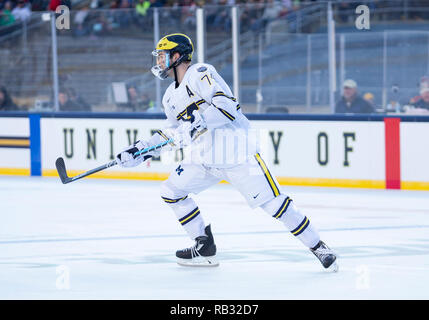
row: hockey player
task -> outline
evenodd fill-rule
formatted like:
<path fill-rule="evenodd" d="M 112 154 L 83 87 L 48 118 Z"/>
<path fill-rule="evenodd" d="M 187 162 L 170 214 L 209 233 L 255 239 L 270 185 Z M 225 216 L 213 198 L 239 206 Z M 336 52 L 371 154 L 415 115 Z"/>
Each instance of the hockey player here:
<path fill-rule="evenodd" d="M 174 212 L 177 218 L 195 244 L 191 247 L 176 252 L 177 262 L 181 265 L 217 266 L 218 262 L 216 258 L 216 247 L 210 225 L 206 226 L 199 208 L 190 195 L 199 193 L 222 180 L 228 181 L 242 194 L 252 208 L 260 207 L 267 213 L 284 224 L 287 230 L 299 239 L 320 261 L 325 269 L 337 271 L 336 255 L 320 238 L 318 233 L 310 221 L 295 205 L 291 198 L 281 192 L 279 185 L 259 153 L 257 145 L 249 139 L 250 125 L 248 120 L 242 113 L 239 105 L 228 86 L 212 65 L 203 63 L 191 64 L 192 55 L 194 50 L 191 39 L 183 34 L 176 33 L 165 36 L 160 40 L 152 54 L 156 59 L 156 64 L 152 69 L 152 73 L 161 80 L 170 77 L 174 80 L 167 89 L 162 100 L 167 119 L 165 128 L 157 132 L 147 141 L 142 140 L 138 141 L 117 155 L 117 162 L 124 167 L 135 166 L 153 156 L 158 156 L 160 151 L 153 152 L 134 158 L 133 153 L 171 138 L 176 148 L 192 147 L 191 160 L 185 158 L 179 166 L 161 186 L 161 197 Z M 236 136 L 245 139 L 246 148 L 235 147 L 227 154 L 226 161 L 223 155 L 225 137 Z"/>

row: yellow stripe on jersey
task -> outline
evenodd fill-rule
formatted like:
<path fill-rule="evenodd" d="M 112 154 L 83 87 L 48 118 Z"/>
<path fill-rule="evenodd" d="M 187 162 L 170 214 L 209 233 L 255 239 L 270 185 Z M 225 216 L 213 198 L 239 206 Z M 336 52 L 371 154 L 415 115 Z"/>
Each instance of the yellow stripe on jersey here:
<path fill-rule="evenodd" d="M 278 188 L 275 182 L 275 180 L 270 173 L 265 163 L 260 156 L 258 152 L 255 156 L 256 159 L 263 172 L 272 190 L 275 197 L 276 197 L 281 194 L 280 193 Z"/>
<path fill-rule="evenodd" d="M 218 109 L 227 117 L 232 121 L 236 120 L 235 119 L 235 117 L 230 114 L 226 111 L 220 108 L 216 107 Z"/>
<path fill-rule="evenodd" d="M 232 101 L 236 102 L 236 98 L 229 96 L 224 93 L 220 91 L 216 92 L 213 96 L 214 97 L 223 96 L 227 98 L 232 100 Z"/>
<path fill-rule="evenodd" d="M 196 105 L 197 106 L 196 109 L 198 110 L 200 105 L 203 103 L 205 103 L 205 101 L 206 100 L 202 99 L 198 101 L 190 104 L 181 112 L 177 115 L 176 119 L 179 120 L 185 117 L 185 115 L 189 115 L 188 109 L 192 106 Z M 192 111 L 194 111 L 193 109 Z M 190 113 L 192 113 L 191 111 Z"/>
<path fill-rule="evenodd" d="M 232 121 L 236 120 L 235 119 L 235 117 L 233 116 L 225 110 L 216 106 L 214 103 L 212 103 L 214 107 L 223 113 L 226 117 Z"/>

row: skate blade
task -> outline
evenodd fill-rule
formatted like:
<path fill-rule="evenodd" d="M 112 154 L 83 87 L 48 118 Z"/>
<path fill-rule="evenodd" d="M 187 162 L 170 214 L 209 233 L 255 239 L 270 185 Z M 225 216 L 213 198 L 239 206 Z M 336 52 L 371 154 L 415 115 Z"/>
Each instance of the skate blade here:
<path fill-rule="evenodd" d="M 325 269 L 328 272 L 334 272 L 334 273 L 338 272 L 339 268 L 339 266 L 337 262 L 338 261 L 334 261 L 329 267 Z"/>
<path fill-rule="evenodd" d="M 186 259 L 176 258 L 179 265 L 189 267 L 214 267 L 219 266 L 219 263 L 214 256 L 212 257 L 198 257 L 191 259 Z"/>

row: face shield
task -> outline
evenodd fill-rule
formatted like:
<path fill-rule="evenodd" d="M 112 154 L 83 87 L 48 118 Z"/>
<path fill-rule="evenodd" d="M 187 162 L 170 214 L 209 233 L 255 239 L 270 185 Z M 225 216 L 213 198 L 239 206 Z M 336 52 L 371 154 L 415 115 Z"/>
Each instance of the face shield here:
<path fill-rule="evenodd" d="M 153 63 L 151 64 L 155 65 L 151 68 L 151 72 L 158 78 L 162 80 L 166 79 L 168 76 L 168 71 L 170 68 L 170 55 L 168 51 L 162 50 L 153 50 L 152 53 L 153 59 Z"/>

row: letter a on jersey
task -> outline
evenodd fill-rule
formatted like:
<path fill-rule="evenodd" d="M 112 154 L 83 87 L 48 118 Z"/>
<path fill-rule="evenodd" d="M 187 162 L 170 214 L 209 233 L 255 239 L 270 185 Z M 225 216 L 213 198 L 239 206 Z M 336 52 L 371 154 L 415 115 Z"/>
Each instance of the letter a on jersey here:
<path fill-rule="evenodd" d="M 194 96 L 193 92 L 191 91 L 187 85 L 186 84 L 186 89 L 189 97 L 190 97 Z"/>

